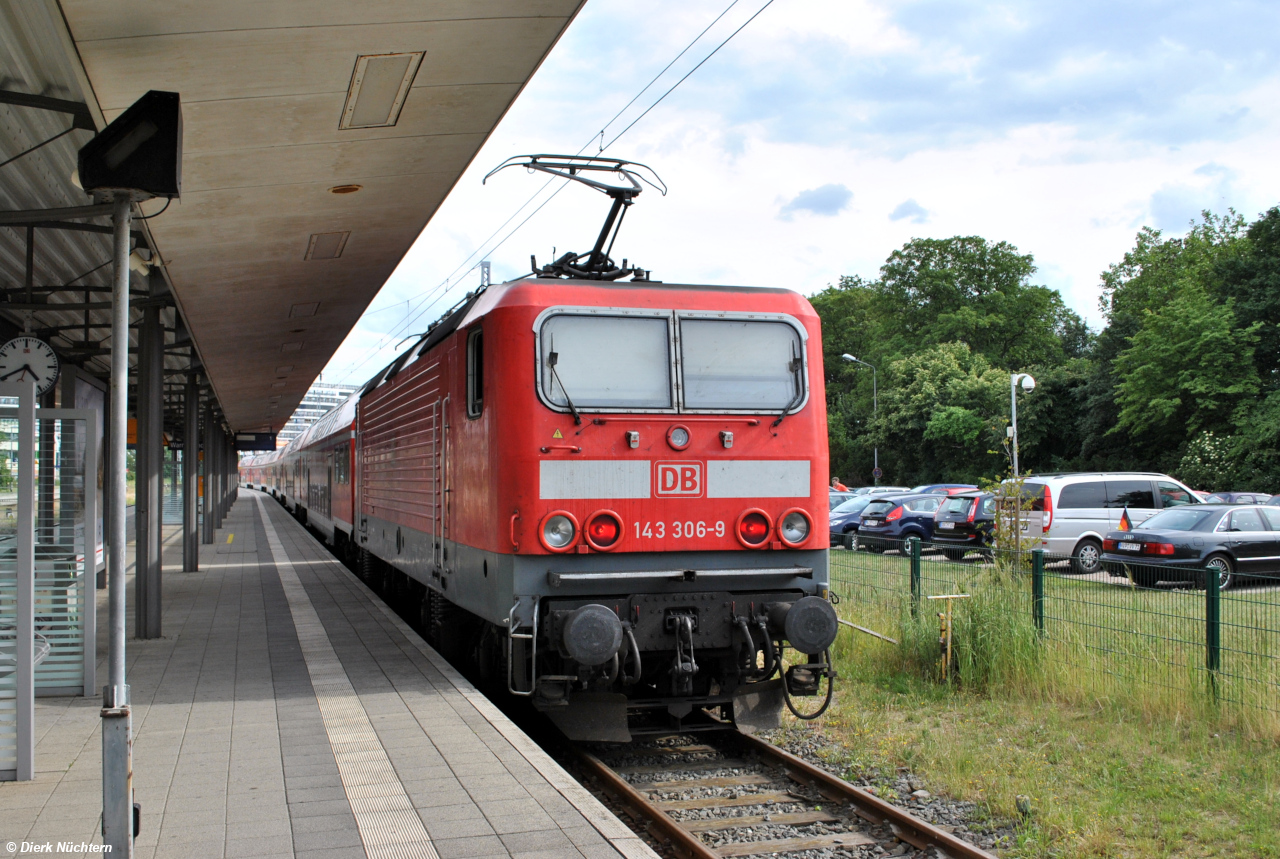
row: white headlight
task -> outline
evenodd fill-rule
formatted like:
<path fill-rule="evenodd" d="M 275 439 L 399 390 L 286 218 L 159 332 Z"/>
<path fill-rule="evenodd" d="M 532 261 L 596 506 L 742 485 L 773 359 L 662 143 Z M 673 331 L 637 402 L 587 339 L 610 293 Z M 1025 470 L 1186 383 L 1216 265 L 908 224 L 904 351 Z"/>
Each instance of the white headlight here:
<path fill-rule="evenodd" d="M 544 538 L 548 546 L 558 549 L 568 546 L 572 541 L 575 535 L 575 529 L 573 523 L 566 517 L 562 515 L 556 515 L 549 518 L 544 525 Z"/>
<path fill-rule="evenodd" d="M 788 543 L 799 544 L 807 538 L 810 528 L 810 524 L 806 516 L 798 511 L 793 511 L 785 516 L 781 524 L 780 530 L 782 538 Z"/>

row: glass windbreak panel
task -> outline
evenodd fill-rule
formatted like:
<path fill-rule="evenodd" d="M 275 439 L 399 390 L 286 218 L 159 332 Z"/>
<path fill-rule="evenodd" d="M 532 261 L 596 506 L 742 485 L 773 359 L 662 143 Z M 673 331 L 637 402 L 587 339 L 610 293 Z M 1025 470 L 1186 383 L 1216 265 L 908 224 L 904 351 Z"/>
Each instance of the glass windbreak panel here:
<path fill-rule="evenodd" d="M 684 406 L 695 409 L 736 409 L 781 410 L 797 402 L 803 395 L 803 375 L 800 371 L 801 341 L 796 330 L 787 323 L 717 319 L 682 319 L 680 324 Z"/>
<path fill-rule="evenodd" d="M 16 769 L 16 634 L 17 614 L 16 570 L 18 443 L 19 423 L 14 417 L 0 417 L 0 770 Z M 13 414 L 16 409 L 5 409 L 6 414 Z"/>
<path fill-rule="evenodd" d="M 671 363 L 668 336 L 668 321 L 664 318 L 558 315 L 545 320 L 541 330 L 541 383 L 543 395 L 551 404 L 567 408 L 570 402 L 578 409 L 609 408 L 663 409 L 672 407 L 670 372 Z"/>
<path fill-rule="evenodd" d="M 1167 510 L 1153 516 L 1141 525 L 1141 530 L 1160 530 L 1183 531 L 1207 530 L 1213 526 L 1221 515 L 1221 511 L 1175 510 Z"/>
<path fill-rule="evenodd" d="M 83 671 L 87 599 L 93 592 L 93 585 L 86 576 L 86 490 L 92 485 L 96 492 L 96 476 L 87 475 L 87 430 L 85 420 L 41 418 L 37 409 L 35 577 L 37 656 L 35 679 L 37 694 L 78 694 L 84 682 Z"/>

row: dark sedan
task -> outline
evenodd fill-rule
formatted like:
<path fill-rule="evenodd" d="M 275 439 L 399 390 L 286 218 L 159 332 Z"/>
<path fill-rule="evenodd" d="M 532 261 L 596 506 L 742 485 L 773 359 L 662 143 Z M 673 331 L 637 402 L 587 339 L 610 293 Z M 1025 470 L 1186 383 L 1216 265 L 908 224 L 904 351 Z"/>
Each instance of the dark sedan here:
<path fill-rule="evenodd" d="M 994 493 L 978 493 L 974 492 L 950 496 L 944 499 L 936 514 L 933 529 L 933 544 L 940 549 L 949 560 L 959 561 L 970 551 L 990 549 L 996 514 L 996 502 Z"/>
<path fill-rule="evenodd" d="M 947 496 L 929 493 L 903 495 L 873 499 L 862 512 L 861 521 L 857 529 L 857 540 L 859 547 L 874 552 L 882 552 L 891 549 L 906 551 L 906 540 L 915 537 L 926 543 L 930 542 L 933 536 L 934 515 Z"/>
<path fill-rule="evenodd" d="M 1105 536 L 1101 560 L 1104 567 L 1113 577 L 1131 574 L 1135 583 L 1144 587 L 1154 587 L 1158 581 L 1189 582 L 1203 587 L 1205 574 L 1217 575 L 1220 589 L 1226 589 L 1242 577 L 1264 577 L 1280 579 L 1280 507 L 1204 504 L 1164 510 L 1147 519 L 1138 529 L 1130 531 L 1111 531 Z"/>
<path fill-rule="evenodd" d="M 888 497 L 897 493 L 885 493 L 881 494 L 857 496 L 844 502 L 831 511 L 829 516 L 830 546 L 844 545 L 848 542 L 852 548 L 851 536 L 855 535 L 861 522 L 862 513 L 868 505 L 878 498 Z"/>

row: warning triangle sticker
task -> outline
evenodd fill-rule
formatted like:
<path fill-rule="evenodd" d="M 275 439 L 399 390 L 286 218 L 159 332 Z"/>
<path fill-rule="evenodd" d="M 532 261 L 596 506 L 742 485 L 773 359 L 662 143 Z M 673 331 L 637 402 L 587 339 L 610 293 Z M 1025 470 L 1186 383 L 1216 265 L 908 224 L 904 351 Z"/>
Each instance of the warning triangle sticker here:
<path fill-rule="evenodd" d="M 553 439 L 562 439 L 563 435 L 559 429 L 556 429 L 553 433 Z"/>

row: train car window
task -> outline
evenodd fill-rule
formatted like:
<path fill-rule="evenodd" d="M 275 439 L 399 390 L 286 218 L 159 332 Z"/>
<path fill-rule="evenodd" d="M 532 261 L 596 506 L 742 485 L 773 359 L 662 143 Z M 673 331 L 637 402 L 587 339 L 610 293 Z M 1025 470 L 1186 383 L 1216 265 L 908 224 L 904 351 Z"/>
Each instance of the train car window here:
<path fill-rule="evenodd" d="M 575 408 L 628 408 L 667 409 L 673 407 L 668 322 L 666 318 L 565 315 L 553 315 L 543 323 L 540 336 L 542 393 L 548 403 L 568 409 L 570 401 Z"/>
<path fill-rule="evenodd" d="M 680 323 L 684 406 L 695 409 L 751 409 L 774 410 L 787 408 L 803 397 L 802 346 L 799 334 L 791 325 L 781 322 L 722 319 L 682 319 Z"/>
<path fill-rule="evenodd" d="M 334 448 L 334 479 L 336 483 L 344 485 L 350 482 L 349 451 L 347 445 L 343 444 Z"/>
<path fill-rule="evenodd" d="M 483 330 L 478 327 L 468 334 L 467 345 L 467 417 L 476 418 L 480 416 L 483 410 L 484 367 L 483 362 Z"/>

